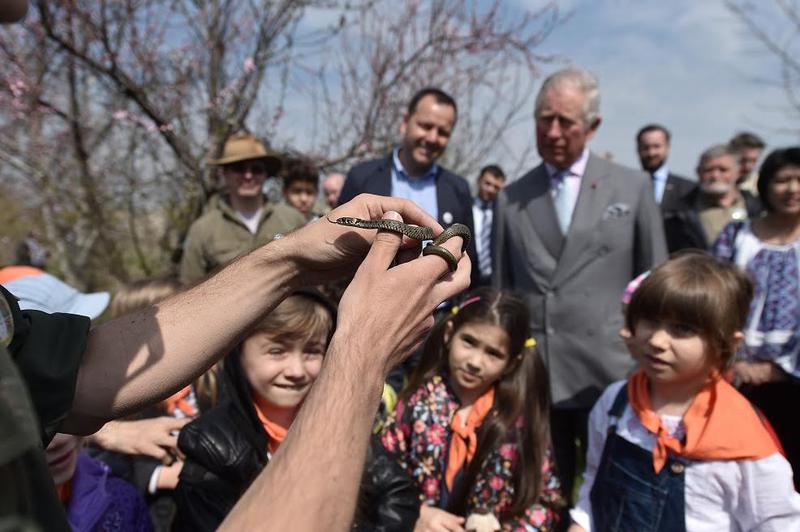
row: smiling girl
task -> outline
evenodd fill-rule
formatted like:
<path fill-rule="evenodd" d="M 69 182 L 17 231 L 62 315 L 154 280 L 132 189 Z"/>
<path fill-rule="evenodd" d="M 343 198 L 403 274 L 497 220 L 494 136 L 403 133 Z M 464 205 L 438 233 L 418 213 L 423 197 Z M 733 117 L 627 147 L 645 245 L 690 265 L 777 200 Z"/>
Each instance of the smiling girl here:
<path fill-rule="evenodd" d="M 466 298 L 451 316 L 439 323 L 427 341 L 421 362 L 393 413 L 389 417 L 381 433 L 383 446 L 415 480 L 420 490 L 420 514 L 415 531 L 461 531 L 470 527 L 468 520 L 488 516 L 494 520 L 496 529 L 551 530 L 560 501 L 559 485 L 552 466 L 548 417 L 549 392 L 546 372 L 530 338 L 529 315 L 524 303 L 509 293 L 483 289 Z"/>
<path fill-rule="evenodd" d="M 627 380 L 610 385 L 590 413 L 587 464 L 577 506 L 571 512 L 573 523 L 570 531 L 592 530 L 681 531 L 797 530 L 800 523 L 800 497 L 793 489 L 791 467 L 781 453 L 780 446 L 759 412 L 720 375 L 731 363 L 741 339 L 752 293 L 751 281 L 732 266 L 703 253 L 683 253 L 652 272 L 634 292 L 626 311 L 627 346 L 641 367 Z"/>

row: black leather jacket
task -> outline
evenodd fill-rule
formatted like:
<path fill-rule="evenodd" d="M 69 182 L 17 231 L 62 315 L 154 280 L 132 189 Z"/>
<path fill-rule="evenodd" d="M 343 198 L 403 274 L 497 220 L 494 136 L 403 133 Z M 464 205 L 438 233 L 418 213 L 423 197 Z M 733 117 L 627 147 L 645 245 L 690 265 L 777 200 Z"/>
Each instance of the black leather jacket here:
<path fill-rule="evenodd" d="M 239 353 L 234 353 L 226 359 L 223 373 L 229 393 L 221 404 L 184 427 L 179 436 L 178 445 L 187 458 L 176 490 L 177 516 L 175 530 L 207 531 L 215 530 L 266 464 L 268 439 L 250 398 L 250 389 L 239 361 Z M 386 455 L 379 443 L 371 446 L 364 474 L 354 530 L 395 531 L 412 530 L 419 513 L 419 498 L 413 481 L 396 462 Z"/>

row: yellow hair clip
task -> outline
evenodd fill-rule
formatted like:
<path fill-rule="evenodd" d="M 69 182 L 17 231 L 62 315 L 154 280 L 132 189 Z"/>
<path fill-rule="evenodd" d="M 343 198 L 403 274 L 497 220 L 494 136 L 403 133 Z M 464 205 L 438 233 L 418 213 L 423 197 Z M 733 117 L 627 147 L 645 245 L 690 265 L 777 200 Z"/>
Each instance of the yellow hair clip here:
<path fill-rule="evenodd" d="M 530 338 L 529 338 L 525 341 L 524 346 L 526 348 L 534 348 L 537 344 L 536 340 L 532 337 Z"/>
<path fill-rule="evenodd" d="M 453 305 L 455 306 L 451 307 L 451 314 L 454 315 L 458 314 L 459 310 L 459 308 L 457 305 Z"/>

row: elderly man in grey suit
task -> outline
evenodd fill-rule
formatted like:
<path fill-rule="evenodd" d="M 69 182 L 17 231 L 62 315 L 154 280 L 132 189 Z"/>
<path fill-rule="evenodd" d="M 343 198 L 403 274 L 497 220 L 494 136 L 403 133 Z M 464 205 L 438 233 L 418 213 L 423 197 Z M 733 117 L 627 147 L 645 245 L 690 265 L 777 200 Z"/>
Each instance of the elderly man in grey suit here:
<path fill-rule="evenodd" d="M 633 363 L 618 334 L 623 324 L 620 299 L 628 281 L 667 258 L 660 211 L 655 202 L 647 175 L 609 162 L 589 152 L 587 144 L 600 126 L 599 89 L 595 77 L 580 68 L 572 67 L 556 72 L 546 79 L 536 99 L 535 115 L 537 148 L 544 162 L 501 191 L 496 202 L 493 229 L 494 286 L 515 291 L 523 296 L 530 308 L 534 334 L 549 371 L 552 391 L 551 419 L 555 453 L 566 498 L 571 497 L 578 449 L 585 450 L 588 413 L 605 386 L 626 376 Z"/>

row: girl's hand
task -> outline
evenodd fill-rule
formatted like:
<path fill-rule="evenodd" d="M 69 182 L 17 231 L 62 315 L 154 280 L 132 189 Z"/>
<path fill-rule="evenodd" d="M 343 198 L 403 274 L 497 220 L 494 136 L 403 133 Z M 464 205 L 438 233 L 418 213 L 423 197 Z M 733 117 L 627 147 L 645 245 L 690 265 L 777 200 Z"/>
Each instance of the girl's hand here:
<path fill-rule="evenodd" d="M 171 465 L 162 467 L 159 473 L 157 484 L 157 489 L 174 490 L 179 482 L 179 476 L 184 464 L 184 461 L 176 461 Z"/>
<path fill-rule="evenodd" d="M 414 532 L 466 532 L 462 525 L 465 521 L 464 518 L 447 512 L 443 510 L 423 504 L 420 509 L 420 515 L 415 525 Z"/>
<path fill-rule="evenodd" d="M 190 419 L 178 419 L 168 416 L 131 421 L 112 421 L 103 426 L 98 432 L 88 438 L 89 442 L 104 449 L 124 454 L 150 456 L 168 465 L 174 461 L 178 451 L 176 434 Z"/>
<path fill-rule="evenodd" d="M 736 375 L 743 384 L 759 385 L 774 382 L 784 381 L 785 375 L 774 363 L 765 361 L 755 362 L 737 361 L 733 367 Z"/>

